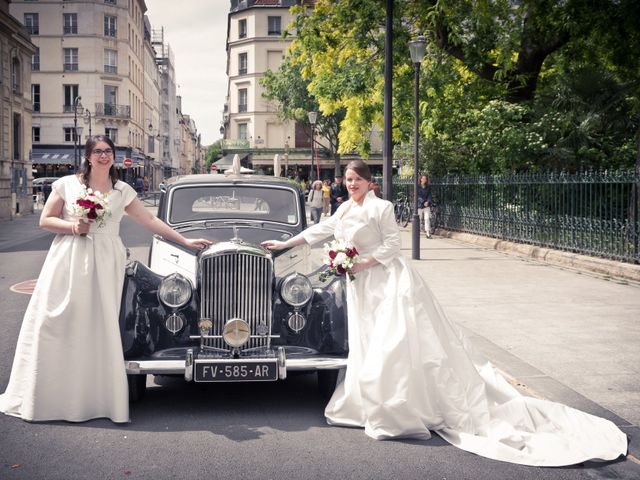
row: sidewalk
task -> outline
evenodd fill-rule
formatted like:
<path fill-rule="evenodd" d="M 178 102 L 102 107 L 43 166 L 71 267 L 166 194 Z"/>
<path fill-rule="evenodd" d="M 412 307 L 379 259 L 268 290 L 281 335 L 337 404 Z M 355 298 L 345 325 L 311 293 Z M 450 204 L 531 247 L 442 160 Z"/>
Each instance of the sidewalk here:
<path fill-rule="evenodd" d="M 465 331 L 476 347 L 521 388 L 533 395 L 564 403 L 603 416 L 622 426 L 640 426 L 640 286 L 598 276 L 582 271 L 565 269 L 533 259 L 510 255 L 476 245 L 442 237 L 427 240 L 423 235 L 421 239 L 421 260 L 410 260 L 426 281 L 449 317 Z M 411 258 L 411 230 L 405 229 L 401 232 L 404 256 Z"/>

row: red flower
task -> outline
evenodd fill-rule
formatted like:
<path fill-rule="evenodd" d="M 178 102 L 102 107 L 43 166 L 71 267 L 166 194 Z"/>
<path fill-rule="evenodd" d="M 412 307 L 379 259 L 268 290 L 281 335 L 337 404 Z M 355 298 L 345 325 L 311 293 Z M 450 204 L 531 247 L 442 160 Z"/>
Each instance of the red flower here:
<path fill-rule="evenodd" d="M 87 218 L 90 219 L 94 220 L 98 217 L 97 216 L 96 208 L 91 208 L 87 214 Z"/>
<path fill-rule="evenodd" d="M 329 258 L 333 260 L 333 258 L 334 260 L 337 254 L 334 250 L 330 250 L 328 254 Z"/>
<path fill-rule="evenodd" d="M 336 270 L 340 275 L 344 275 L 346 272 L 346 270 L 340 265 L 338 266 L 337 266 Z"/>
<path fill-rule="evenodd" d="M 358 253 L 355 247 L 351 248 L 346 249 L 346 255 L 351 258 L 357 255 L 358 255 Z"/>

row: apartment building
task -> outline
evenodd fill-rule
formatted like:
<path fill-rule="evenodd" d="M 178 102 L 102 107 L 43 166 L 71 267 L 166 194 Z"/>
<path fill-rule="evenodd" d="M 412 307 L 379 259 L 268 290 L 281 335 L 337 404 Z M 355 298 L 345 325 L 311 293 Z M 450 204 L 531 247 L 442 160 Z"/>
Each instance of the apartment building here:
<path fill-rule="evenodd" d="M 83 146 L 90 135 L 103 134 L 109 136 L 117 146 L 115 161 L 120 177 L 127 182 L 138 176 L 147 176 L 153 190 L 164 178 L 180 173 L 178 152 L 182 138 L 177 119 L 175 77 L 172 54 L 161 33 L 158 38 L 145 14 L 147 6 L 144 0 L 15 0 L 9 4 L 10 13 L 23 23 L 37 49 L 30 60 L 32 78 L 30 95 L 34 115 L 31 133 L 32 150 L 31 155 L 36 176 L 60 176 L 77 170 L 83 158 Z M 125 167 L 125 159 L 131 159 L 132 168 Z M 187 136 L 192 142 L 197 133 Z M 196 146 L 191 146 L 189 151 L 196 151 Z"/>
<path fill-rule="evenodd" d="M 19 214 L 34 211 L 30 185 L 32 175 L 30 158 L 32 114 L 31 81 L 31 58 L 36 49 L 24 27 L 19 21 L 10 15 L 8 0 L 0 0 L 0 219 L 7 219 Z"/>

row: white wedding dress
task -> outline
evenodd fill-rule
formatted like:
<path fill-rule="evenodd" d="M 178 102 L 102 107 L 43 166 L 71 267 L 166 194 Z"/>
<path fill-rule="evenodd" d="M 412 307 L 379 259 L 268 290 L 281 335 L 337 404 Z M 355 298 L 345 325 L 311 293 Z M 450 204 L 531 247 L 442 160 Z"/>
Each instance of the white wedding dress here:
<path fill-rule="evenodd" d="M 612 422 L 560 404 L 523 396 L 502 378 L 487 360 L 477 356 L 468 341 L 446 317 L 423 280 L 410 266 L 400 252 L 400 239 L 391 204 L 369 192 L 361 206 L 350 200 L 342 205 L 332 217 L 304 231 L 302 235 L 308 243 L 315 243 L 332 234 L 353 244 L 364 258 L 374 256 L 381 264 L 358 273 L 354 281 L 347 280 L 349 330 L 349 354 L 347 368 L 325 410 L 327 421 L 333 425 L 364 427 L 366 434 L 375 439 L 408 438 L 430 438 L 430 430 L 435 431 L 448 442 L 460 448 L 486 457 L 524 465 L 551 466 L 571 465 L 588 460 L 613 460 L 627 452 L 627 437 Z"/>
<path fill-rule="evenodd" d="M 128 389 L 118 323 L 120 303 L 125 271 L 126 252 L 119 235 L 119 226 L 125 208 L 137 194 L 127 183 L 118 181 L 109 195 L 111 215 L 102 227 L 93 224 L 88 236 L 57 235 L 52 243 L 25 314 L 18 341 L 9 383 L 4 394 L 0 396 L 0 412 L 30 421 L 63 420 L 78 422 L 105 416 L 115 422 L 129 422 Z M 63 219 L 74 218 L 74 203 L 81 193 L 82 185 L 73 174 L 56 181 L 51 187 L 64 199 Z"/>

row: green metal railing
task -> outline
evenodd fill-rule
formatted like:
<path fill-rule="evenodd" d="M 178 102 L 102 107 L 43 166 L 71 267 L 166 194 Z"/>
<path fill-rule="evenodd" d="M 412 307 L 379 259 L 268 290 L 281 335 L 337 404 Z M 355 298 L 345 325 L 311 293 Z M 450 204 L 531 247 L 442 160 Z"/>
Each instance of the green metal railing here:
<path fill-rule="evenodd" d="M 452 176 L 430 179 L 433 200 L 438 210 L 438 225 L 444 229 L 471 233 L 633 263 L 640 263 L 639 245 L 640 235 L 640 175 L 632 171 L 590 171 L 572 174 L 556 173 L 521 174 L 504 176 Z M 413 196 L 413 177 L 396 177 L 393 181 L 394 199 L 399 191 Z"/>

